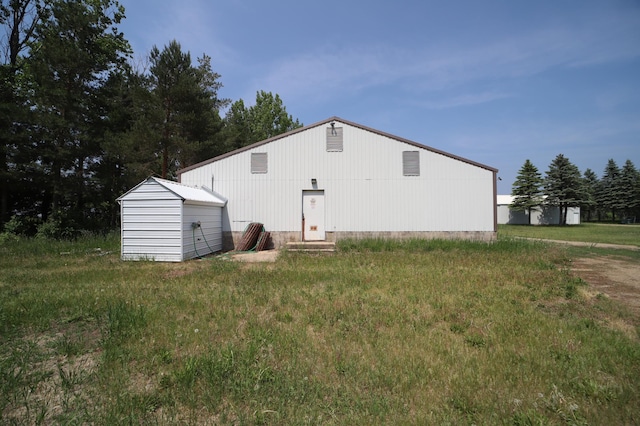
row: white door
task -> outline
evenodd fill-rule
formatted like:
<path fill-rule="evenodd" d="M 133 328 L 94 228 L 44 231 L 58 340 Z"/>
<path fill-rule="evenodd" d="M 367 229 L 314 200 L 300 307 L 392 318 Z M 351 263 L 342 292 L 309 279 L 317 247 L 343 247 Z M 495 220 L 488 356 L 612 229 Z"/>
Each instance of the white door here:
<path fill-rule="evenodd" d="M 312 191 L 303 191 L 303 211 L 304 235 L 303 239 L 306 241 L 325 241 L 324 204 L 324 191 L 320 190 L 314 190 Z"/>

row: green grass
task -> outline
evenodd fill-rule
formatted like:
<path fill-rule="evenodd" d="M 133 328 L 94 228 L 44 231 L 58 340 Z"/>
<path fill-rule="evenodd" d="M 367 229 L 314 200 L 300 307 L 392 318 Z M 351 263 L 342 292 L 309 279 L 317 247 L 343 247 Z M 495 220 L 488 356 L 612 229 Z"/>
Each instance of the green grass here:
<path fill-rule="evenodd" d="M 498 230 L 498 236 L 507 238 L 518 237 L 587 242 L 629 245 L 640 246 L 640 225 L 599 224 L 593 223 L 586 223 L 581 225 L 561 226 L 537 226 L 515 225 L 499 225 Z"/>
<path fill-rule="evenodd" d="M 638 318 L 607 298 L 586 296 L 584 283 L 567 272 L 569 253 L 560 247 L 507 239 L 493 244 L 435 241 L 370 241 L 342 243 L 336 255 L 283 254 L 275 264 L 243 265 L 215 258 L 177 264 L 119 261 L 117 239 L 87 240 L 78 244 L 5 240 L 0 249 L 0 424 L 80 423 L 301 424 L 629 424 L 640 420 L 640 342 Z"/>

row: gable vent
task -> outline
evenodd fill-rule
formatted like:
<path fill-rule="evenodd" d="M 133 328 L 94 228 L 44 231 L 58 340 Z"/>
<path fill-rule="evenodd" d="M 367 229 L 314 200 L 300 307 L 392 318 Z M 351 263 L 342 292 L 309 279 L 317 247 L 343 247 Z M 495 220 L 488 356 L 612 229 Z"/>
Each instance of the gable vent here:
<path fill-rule="evenodd" d="M 403 151 L 403 176 L 420 176 L 420 160 L 419 151 Z"/>
<path fill-rule="evenodd" d="M 251 153 L 251 173 L 258 174 L 266 174 L 268 170 L 268 160 L 267 153 Z"/>
<path fill-rule="evenodd" d="M 332 126 L 327 128 L 326 129 L 326 148 L 327 152 L 343 152 L 343 127 L 338 127 Z"/>

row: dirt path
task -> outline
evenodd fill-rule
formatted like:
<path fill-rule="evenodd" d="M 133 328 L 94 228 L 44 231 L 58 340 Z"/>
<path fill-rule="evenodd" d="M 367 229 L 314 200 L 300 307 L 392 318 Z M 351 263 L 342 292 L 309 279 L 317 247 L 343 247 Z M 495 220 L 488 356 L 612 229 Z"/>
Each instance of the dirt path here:
<path fill-rule="evenodd" d="M 589 284 L 592 289 L 599 293 L 604 293 L 612 299 L 628 305 L 636 317 L 640 318 L 640 264 L 632 260 L 625 260 L 611 256 L 579 258 L 573 260 L 572 265 L 572 272 Z"/>
<path fill-rule="evenodd" d="M 618 249 L 633 250 L 635 251 L 640 250 L 640 246 L 632 245 L 626 245 L 603 243 L 585 242 L 575 241 L 571 241 L 555 240 L 535 238 L 528 238 L 522 237 L 522 239 L 537 241 L 552 243 L 562 244 L 574 246 L 578 246 L 595 248 L 612 249 Z"/>

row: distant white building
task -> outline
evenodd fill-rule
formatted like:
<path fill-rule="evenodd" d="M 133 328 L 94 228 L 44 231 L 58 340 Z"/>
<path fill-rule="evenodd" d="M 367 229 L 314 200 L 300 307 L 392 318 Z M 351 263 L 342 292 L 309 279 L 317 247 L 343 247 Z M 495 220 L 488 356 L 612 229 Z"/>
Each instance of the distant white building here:
<path fill-rule="evenodd" d="M 560 223 L 560 208 L 557 206 L 547 206 L 543 205 L 531 210 L 531 222 L 529 222 L 529 211 L 519 211 L 511 210 L 509 206 L 513 203 L 514 196 L 508 195 L 497 195 L 497 210 L 498 224 L 519 224 L 544 225 L 555 225 Z M 580 207 L 569 207 L 567 213 L 567 225 L 576 225 L 580 224 Z"/>
<path fill-rule="evenodd" d="M 497 228 L 496 211 L 496 177 L 497 169 L 405 139 L 332 116 L 328 119 L 228 153 L 178 171 L 180 184 L 198 188 L 207 187 L 229 200 L 222 211 L 222 227 L 225 249 L 234 248 L 249 222 L 260 222 L 270 232 L 275 246 L 280 246 L 289 241 L 334 241 L 345 238 L 379 237 L 390 238 L 452 238 L 482 240 L 495 240 Z"/>

